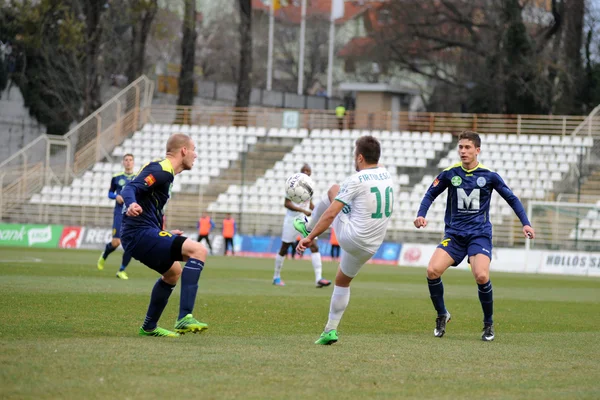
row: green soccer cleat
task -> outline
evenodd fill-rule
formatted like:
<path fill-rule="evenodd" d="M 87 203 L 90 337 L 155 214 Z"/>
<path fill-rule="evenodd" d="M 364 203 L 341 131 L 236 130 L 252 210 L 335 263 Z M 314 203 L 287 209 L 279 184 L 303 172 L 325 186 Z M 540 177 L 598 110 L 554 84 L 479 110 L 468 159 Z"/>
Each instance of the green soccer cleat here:
<path fill-rule="evenodd" d="M 119 271 L 116 273 L 116 277 L 123 280 L 127 280 L 129 279 L 127 273 L 124 271 Z"/>
<path fill-rule="evenodd" d="M 101 254 L 98 260 L 97 265 L 98 270 L 103 270 L 104 268 L 105 260 L 102 256 L 102 254 Z"/>
<path fill-rule="evenodd" d="M 178 337 L 181 335 L 178 333 L 174 332 L 158 327 L 151 331 L 145 331 L 141 326 L 139 330 L 139 335 L 142 336 L 163 337 Z"/>
<path fill-rule="evenodd" d="M 175 331 L 180 334 L 184 334 L 189 332 L 196 333 L 202 332 L 208 328 L 207 324 L 200 322 L 193 318 L 192 314 L 188 314 L 176 322 L 175 327 Z"/>
<path fill-rule="evenodd" d="M 309 234 L 310 232 L 308 231 L 306 227 L 306 223 L 308 222 L 306 217 L 296 217 L 293 222 L 294 227 L 305 239 Z"/>
<path fill-rule="evenodd" d="M 338 340 L 337 330 L 332 330 L 328 332 L 323 332 L 317 341 L 315 341 L 315 344 L 324 345 L 330 345 L 337 342 Z"/>

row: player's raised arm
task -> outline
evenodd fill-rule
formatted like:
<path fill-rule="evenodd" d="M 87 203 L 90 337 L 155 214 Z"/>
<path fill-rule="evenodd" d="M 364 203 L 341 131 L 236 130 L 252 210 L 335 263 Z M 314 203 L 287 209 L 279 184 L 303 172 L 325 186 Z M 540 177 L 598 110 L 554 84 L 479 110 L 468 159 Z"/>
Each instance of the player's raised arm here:
<path fill-rule="evenodd" d="M 430 186 L 421 202 L 417 215 L 417 217 L 414 222 L 415 227 L 419 228 L 427 226 L 426 216 L 429 209 L 434 200 L 446 189 L 448 185 L 448 181 L 443 170 L 435 179 Z"/>
<path fill-rule="evenodd" d="M 284 206 L 284 207 L 292 211 L 305 213 L 306 217 L 311 215 L 311 210 L 307 210 L 295 205 L 290 199 L 286 198 L 285 197 Z"/>
<path fill-rule="evenodd" d="M 506 184 L 498 173 L 494 173 L 492 182 L 493 184 L 493 188 L 506 200 L 517 216 L 523 226 L 523 231 L 525 236 L 532 239 L 535 237 L 535 233 L 527 216 L 524 207 L 519 199 Z"/>

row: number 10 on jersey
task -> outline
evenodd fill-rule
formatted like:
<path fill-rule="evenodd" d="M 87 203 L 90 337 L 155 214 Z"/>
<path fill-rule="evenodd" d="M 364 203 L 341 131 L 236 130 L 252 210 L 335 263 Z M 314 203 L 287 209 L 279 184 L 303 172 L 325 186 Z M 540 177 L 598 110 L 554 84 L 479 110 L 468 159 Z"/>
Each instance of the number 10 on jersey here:
<path fill-rule="evenodd" d="M 385 213 L 385 217 L 391 217 L 393 210 L 393 188 L 388 186 L 385 190 L 385 204 L 383 208 Z M 375 194 L 377 206 L 376 212 L 371 214 L 371 218 L 376 219 L 380 219 L 383 217 L 382 210 L 382 196 L 380 191 L 378 187 L 371 187 L 370 192 Z"/>

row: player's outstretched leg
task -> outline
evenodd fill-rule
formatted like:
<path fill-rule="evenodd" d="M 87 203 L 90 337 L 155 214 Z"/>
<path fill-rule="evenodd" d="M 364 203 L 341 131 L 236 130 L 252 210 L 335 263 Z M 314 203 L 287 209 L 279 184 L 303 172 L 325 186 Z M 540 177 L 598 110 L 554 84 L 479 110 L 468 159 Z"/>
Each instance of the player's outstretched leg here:
<path fill-rule="evenodd" d="M 432 256 L 427 269 L 427 281 L 431 300 L 437 312 L 436 325 L 434 331 L 434 337 L 443 337 L 445 333 L 447 323 L 451 321 L 451 315 L 446 309 L 444 301 L 444 288 L 441 276 L 448 267 L 454 263 L 454 261 L 450 255 L 445 251 L 439 248 L 437 248 Z"/>
<path fill-rule="evenodd" d="M 119 270 L 116 274 L 116 277 L 125 280 L 129 280 L 128 275 L 125 270 L 127 267 L 132 257 L 130 253 L 126 251 L 123 254 L 121 266 Z"/>
<path fill-rule="evenodd" d="M 478 296 L 482 307 L 484 328 L 483 327 L 482 340 L 485 341 L 493 341 L 495 337 L 493 322 L 493 290 L 491 281 L 489 278 L 489 265 L 491 261 L 487 255 L 482 254 L 478 254 L 470 257 L 471 267 L 472 272 L 478 285 Z"/>
<path fill-rule="evenodd" d="M 350 294 L 350 288 L 335 285 L 330 302 L 330 308 L 328 321 L 323 332 L 315 344 L 328 345 L 337 342 L 338 338 L 337 333 L 337 328 L 345 311 L 349 302 Z"/>
<path fill-rule="evenodd" d="M 319 288 L 325 287 L 330 285 L 332 282 L 322 277 L 322 261 L 318 246 L 314 245 L 311 248 L 311 260 L 313 267 L 315 275 L 315 279 L 316 287 Z"/>
<path fill-rule="evenodd" d="M 294 221 L 294 227 L 303 237 L 307 237 L 325 211 L 331 204 L 341 187 L 337 184 L 333 184 L 330 188 L 316 203 L 310 219 L 308 219 L 304 216 L 297 217 Z"/>
<path fill-rule="evenodd" d="M 98 270 L 102 270 L 104 269 L 104 265 L 107 258 L 111 253 L 115 251 L 118 246 L 114 247 L 111 242 L 110 242 L 106 244 L 104 252 L 101 254 L 98 260 L 97 265 Z"/>
<path fill-rule="evenodd" d="M 285 258 L 285 254 L 287 253 L 290 243 L 286 243 L 282 242 L 279 252 L 275 256 L 274 266 L 273 285 L 278 286 L 285 286 L 285 282 L 281 278 L 281 270 L 283 266 Z"/>
<path fill-rule="evenodd" d="M 324 331 L 314 344 L 329 345 L 337 342 L 338 338 L 337 329 L 343 315 L 348 305 L 350 297 L 350 283 L 353 278 L 346 276 L 339 267 L 336 277 L 336 284 L 333 291 L 330 303 L 330 308 L 328 321 L 325 327 Z"/>
<path fill-rule="evenodd" d="M 176 337 L 180 334 L 157 327 L 158 320 L 159 320 L 178 279 L 181 274 L 181 267 L 179 262 L 175 262 L 171 268 L 160 278 L 156 282 L 152 291 L 149 307 L 143 324 L 139 331 L 139 335 L 144 336 L 167 337 Z M 168 283 L 166 280 L 173 283 Z"/>
<path fill-rule="evenodd" d="M 207 235 L 206 240 L 210 253 L 210 255 L 213 255 L 213 249 L 209 238 Z"/>
<path fill-rule="evenodd" d="M 181 293 L 179 315 L 175 325 L 175 331 L 180 334 L 184 334 L 189 332 L 196 333 L 201 332 L 208 328 L 207 324 L 200 322 L 193 317 L 193 311 L 198 288 L 198 282 L 206 260 L 207 252 L 206 248 L 202 244 L 187 239 L 182 246 L 182 254 L 187 260 L 181 275 Z"/>

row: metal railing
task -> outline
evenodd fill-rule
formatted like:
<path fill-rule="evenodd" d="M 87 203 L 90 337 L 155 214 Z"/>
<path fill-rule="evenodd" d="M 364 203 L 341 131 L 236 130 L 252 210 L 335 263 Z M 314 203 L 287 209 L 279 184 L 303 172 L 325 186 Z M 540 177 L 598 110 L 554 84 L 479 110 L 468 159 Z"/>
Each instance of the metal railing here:
<path fill-rule="evenodd" d="M 115 146 L 119 145 L 124 139 L 140 128 L 146 122 L 154 88 L 154 83 L 143 75 L 119 93 L 63 136 L 58 136 L 42 134 L 19 151 L 0 163 L 0 215 L 2 217 L 27 200 L 45 185 L 60 184 L 67 185 L 73 177 L 79 175 L 105 157 L 111 159 L 110 154 Z"/>
<path fill-rule="evenodd" d="M 586 120 L 586 116 L 519 115 L 470 114 L 415 112 L 383 112 L 347 111 L 343 119 L 338 119 L 332 110 L 287 110 L 275 108 L 253 107 L 246 109 L 231 107 L 151 105 L 150 120 L 155 123 L 172 124 L 214 125 L 235 126 L 243 125 L 270 128 L 285 128 L 284 118 L 288 117 L 290 111 L 296 116 L 297 126 L 286 126 L 293 128 L 316 129 L 349 129 L 372 130 L 435 132 L 459 132 L 463 130 L 474 130 L 481 133 L 512 134 L 569 135 Z"/>

